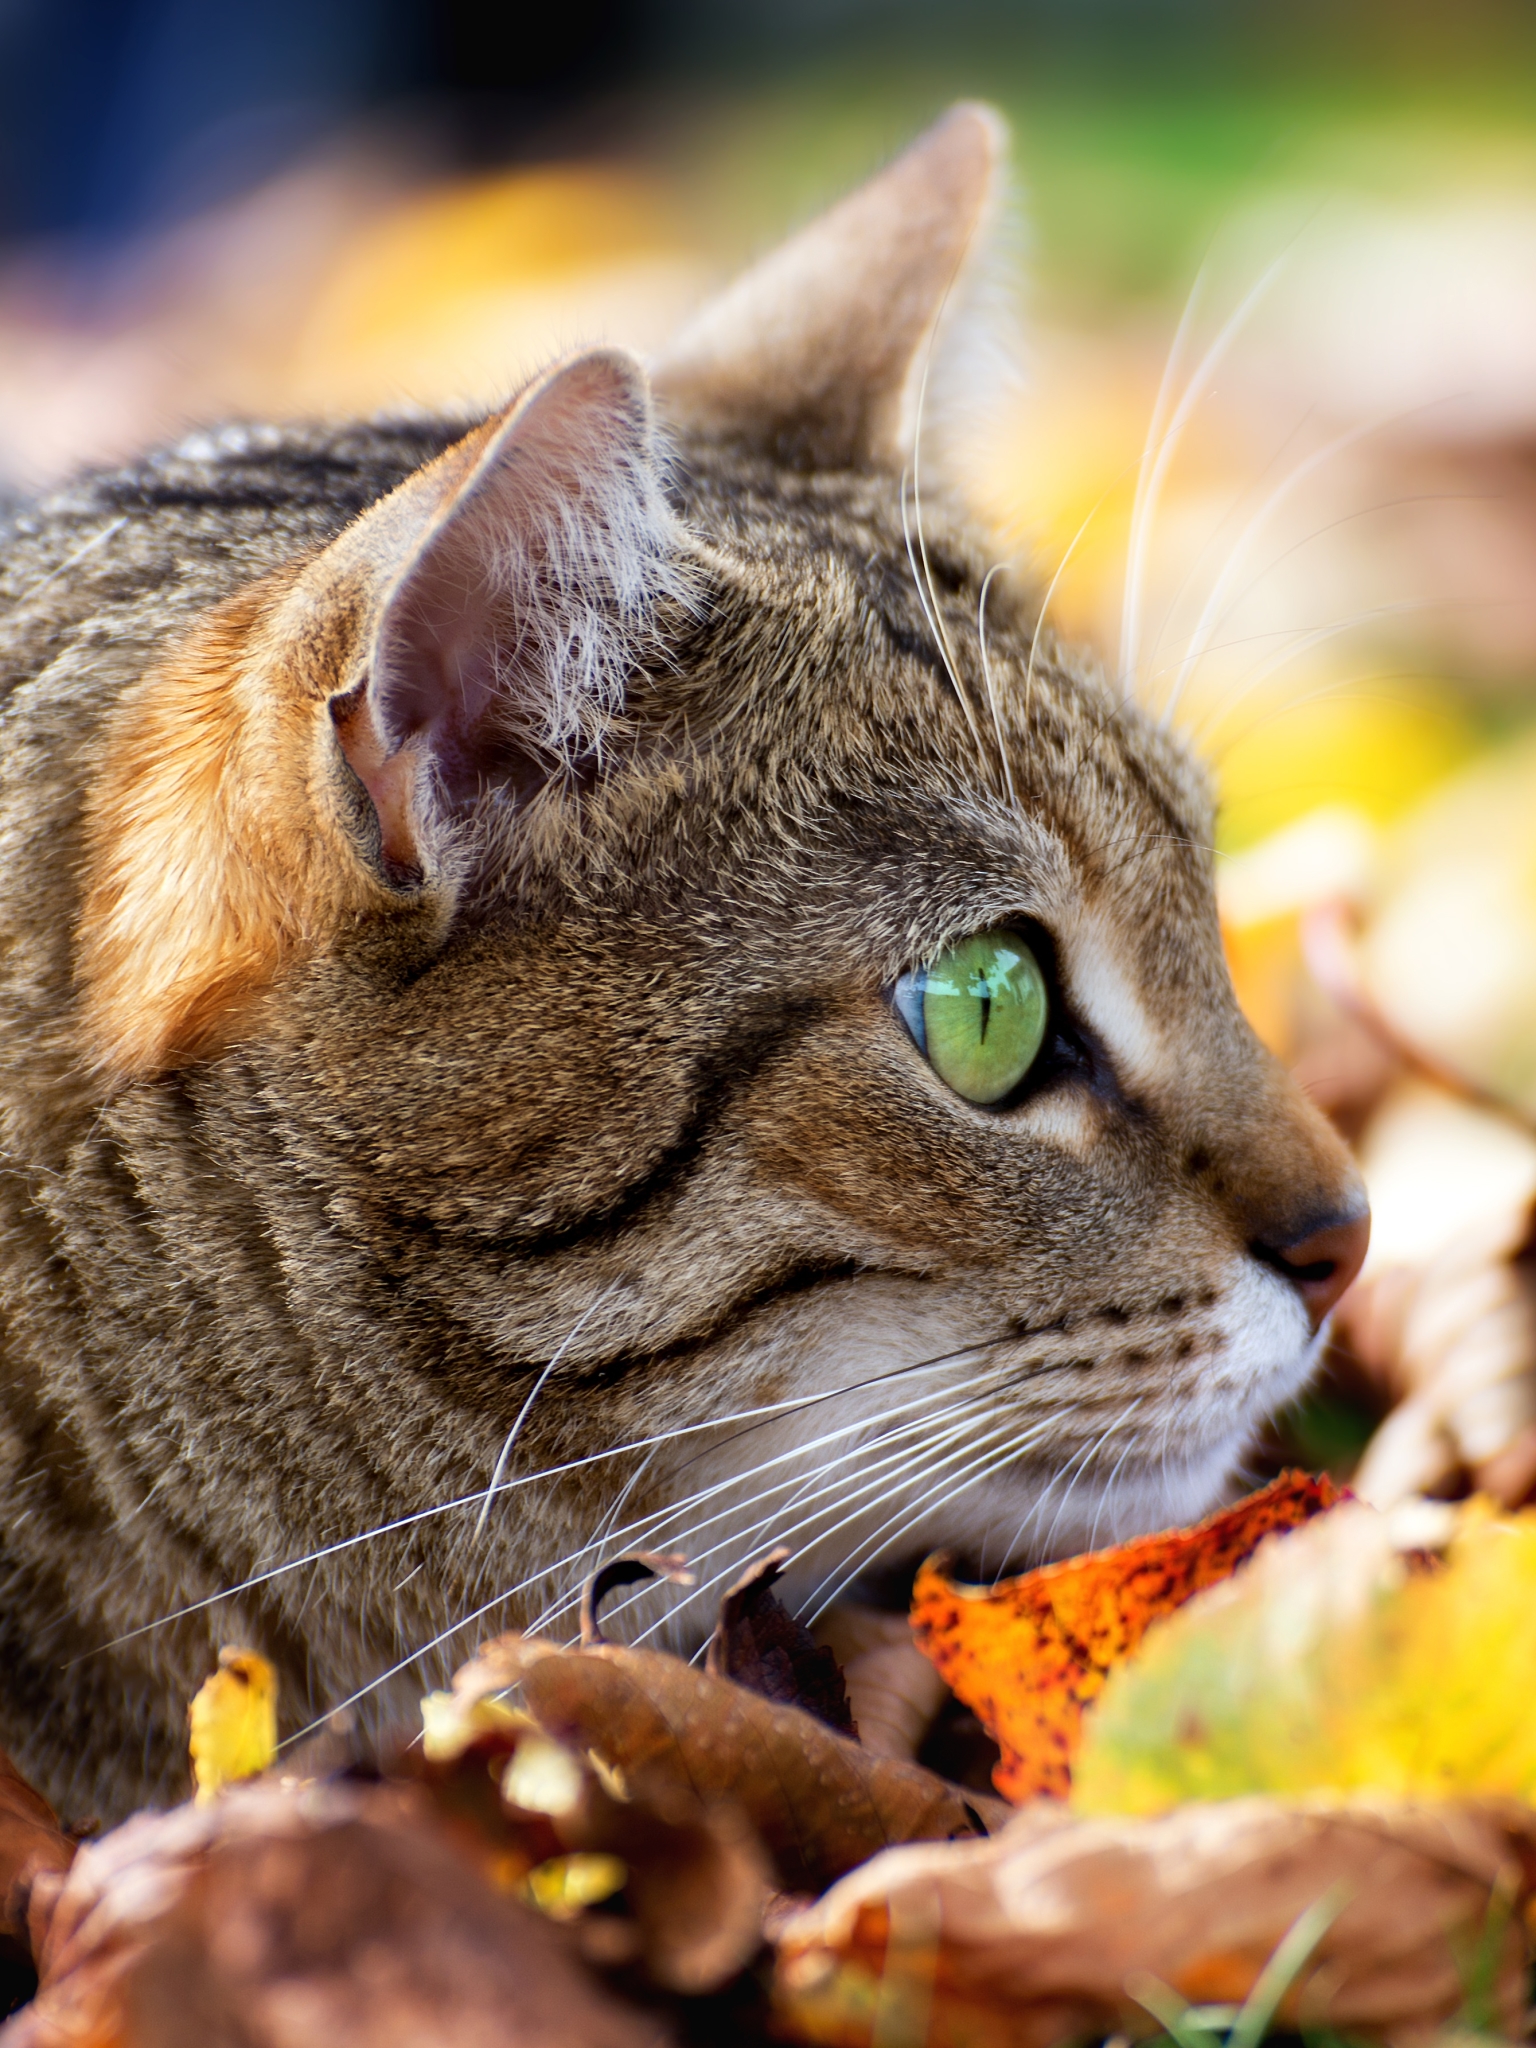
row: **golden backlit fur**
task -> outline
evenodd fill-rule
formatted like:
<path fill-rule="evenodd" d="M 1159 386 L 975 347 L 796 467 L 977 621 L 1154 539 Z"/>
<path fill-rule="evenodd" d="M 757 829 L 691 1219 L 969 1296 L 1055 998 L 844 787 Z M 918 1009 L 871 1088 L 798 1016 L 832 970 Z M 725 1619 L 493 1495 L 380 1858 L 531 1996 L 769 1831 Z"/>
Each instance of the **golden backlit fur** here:
<path fill-rule="evenodd" d="M 721 1584 L 778 1538 L 799 1552 L 787 1583 L 807 1612 L 946 1543 L 985 1569 L 1199 1511 L 1221 1493 L 1261 1419 L 1303 1382 L 1330 1285 L 1360 1249 L 1360 1189 L 1343 1148 L 1255 1040 L 1233 1002 L 1215 917 L 1205 780 L 1174 739 L 1038 625 L 1029 588 L 998 576 L 989 544 L 953 503 L 908 488 L 920 390 L 966 300 L 976 231 L 995 205 L 996 121 L 960 108 L 877 181 L 740 286 L 649 373 L 615 350 L 560 362 L 489 420 L 220 430 L 24 513 L 8 542 L 0 623 L 0 1024 L 13 1051 L 1 1097 L 0 1452 L 7 1599 L 0 1606 L 0 1741 L 71 1810 L 109 1813 L 184 1782 L 184 1704 L 226 1639 L 258 1646 L 281 1670 L 288 1733 L 347 1699 L 398 1711 L 496 1625 L 566 1625 L 582 1577 L 610 1546 L 681 1547 L 698 1562 L 697 1593 L 635 1606 L 629 1624 L 695 1644 Z M 998 1111 L 962 1102 L 927 1065 L 889 1001 L 897 978 L 962 937 L 1000 925 L 1029 931 L 1051 984 L 1051 1030 L 1025 1091 Z"/>

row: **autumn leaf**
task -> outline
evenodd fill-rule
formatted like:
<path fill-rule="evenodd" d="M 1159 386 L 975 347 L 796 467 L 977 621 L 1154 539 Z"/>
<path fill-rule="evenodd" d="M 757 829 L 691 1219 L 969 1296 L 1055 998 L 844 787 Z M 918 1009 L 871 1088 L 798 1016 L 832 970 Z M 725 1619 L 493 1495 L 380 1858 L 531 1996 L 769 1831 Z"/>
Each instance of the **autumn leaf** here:
<path fill-rule="evenodd" d="M 139 1816 L 81 1853 L 65 1881 L 39 1954 L 40 1994 L 4 2031 L 5 2048 L 166 2048 L 183 2043 L 238 2042 L 249 2048 L 442 2048 L 515 2040 L 523 2048 L 663 2048 L 667 2032 L 658 2018 L 621 2003 L 583 1968 L 565 1929 L 494 1888 L 451 1845 L 423 1788 L 402 1785 L 298 1787 L 269 1782 L 232 1788 L 217 1802 Z"/>
<path fill-rule="evenodd" d="M 773 1589 L 792 1552 L 782 1545 L 757 1562 L 730 1587 L 722 1599 L 716 1629 L 707 1650 L 706 1670 L 769 1698 L 800 1707 L 842 1734 L 858 1737 L 842 1672 L 833 1649 L 815 1641 L 806 1625 L 784 1608 Z"/>
<path fill-rule="evenodd" d="M 29 1918 L 35 1892 L 41 1890 L 40 1880 L 52 1881 L 71 1866 L 78 1843 L 62 1830 L 48 1802 L 18 1773 L 9 1758 L 0 1750 L 0 1944 L 30 1955 Z"/>
<path fill-rule="evenodd" d="M 1059 1805 L 1035 1805 L 990 1841 L 892 1851 L 873 1859 L 782 1929 L 774 1994 L 781 2025 L 795 2038 L 833 2048 L 863 2048 L 898 2039 L 934 2048 L 1040 2048 L 1115 2035 L 1145 2038 L 1161 2030 L 1135 1994 L 1148 1976 L 1192 2004 L 1241 2004 L 1290 1928 L 1324 1900 L 1315 1947 L 1281 2003 L 1280 2021 L 1350 2035 L 1427 2038 L 1459 2012 L 1467 1995 L 1467 1963 L 1494 1930 L 1489 1966 L 1492 2010 L 1510 2039 L 1522 2038 L 1528 1941 L 1520 1916 L 1536 1877 L 1536 1814 L 1511 1803 L 1352 1802 L 1347 1806 L 1300 1806 L 1255 1797 L 1214 1805 L 1189 1804 L 1157 1819 L 1080 1819 Z"/>
<path fill-rule="evenodd" d="M 930 1560 L 918 1574 L 910 1616 L 916 1641 L 960 1700 L 974 1711 L 1003 1751 L 993 1782 L 1015 1804 L 1040 1795 L 1066 1796 L 1081 1735 L 1083 1709 L 1100 1694 L 1109 1672 L 1138 1649 L 1148 1628 L 1202 1590 L 1229 1577 L 1269 1535 L 1296 1527 L 1340 1498 L 1331 1481 L 1293 1472 L 1191 1529 L 1173 1530 L 1048 1566 L 987 1588 L 965 1586 L 948 1577 L 941 1559 Z"/>
<path fill-rule="evenodd" d="M 269 1661 L 254 1652 L 226 1645 L 219 1653 L 219 1668 L 203 1685 L 189 1706 L 190 1754 L 198 1802 L 208 1802 L 226 1785 L 254 1776 L 270 1767 L 276 1754 L 277 1673 Z"/>
<path fill-rule="evenodd" d="M 739 1804 L 762 1839 L 787 1890 L 818 1890 L 889 1843 L 962 1837 L 985 1832 L 981 1814 L 992 1802 L 972 1798 L 919 1766 L 875 1756 L 804 1711 L 770 1700 L 668 1655 L 606 1643 L 569 1651 L 540 1639 L 509 1635 L 487 1645 L 454 1679 L 455 1696 L 471 1706 L 481 1698 L 515 1688 L 521 1707 L 546 1734 L 593 1758 L 630 1797 L 644 1799 L 675 1819 L 719 1800 Z"/>
<path fill-rule="evenodd" d="M 397 1774 L 412 1773 L 426 1785 L 459 1846 L 495 1885 L 571 1926 L 580 1952 L 596 1965 L 636 1965 L 663 1989 L 691 1994 L 711 1991 L 732 1977 L 759 1948 L 770 1875 L 763 1848 L 736 1802 L 720 1799 L 662 1811 L 640 1788 L 634 1797 L 617 1797 L 587 1757 L 483 1693 L 465 1687 L 428 1699 L 430 1741 L 406 1749 L 391 1766 Z M 613 1908 L 599 1917 L 585 1909 L 599 1905 Z"/>
<path fill-rule="evenodd" d="M 1423 1541 L 1424 1504 L 1408 1523 L 1353 1502 L 1260 1555 L 1238 1578 L 1203 1594 L 1156 1632 L 1136 1659 L 1113 1674 L 1090 1715 L 1074 1772 L 1073 1805 L 1086 1813 L 1155 1813 L 1186 1799 L 1223 1798 L 1246 1792 L 1501 1795 L 1536 1801 L 1536 1510 L 1500 1518 L 1485 1501 L 1438 1511 L 1453 1523 L 1443 1565 L 1427 1570 L 1402 1548 Z"/>

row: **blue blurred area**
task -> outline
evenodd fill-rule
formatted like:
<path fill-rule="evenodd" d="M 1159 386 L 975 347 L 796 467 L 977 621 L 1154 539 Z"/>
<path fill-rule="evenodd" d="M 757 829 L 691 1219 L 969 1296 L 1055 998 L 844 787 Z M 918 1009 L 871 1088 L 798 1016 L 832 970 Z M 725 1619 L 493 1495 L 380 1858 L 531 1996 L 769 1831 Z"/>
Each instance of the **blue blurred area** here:
<path fill-rule="evenodd" d="M 402 23 L 378 0 L 40 0 L 11 0 L 0 14 L 0 91 L 4 104 L 3 222 L 11 235 L 79 235 L 104 241 L 194 211 L 266 176 L 355 112 L 386 82 Z"/>
<path fill-rule="evenodd" d="M 0 0 L 0 239 L 58 238 L 97 252 L 246 190 L 327 138 L 378 117 L 427 120 L 449 155 L 470 162 L 503 160 L 561 143 L 586 150 L 614 139 L 624 95 L 664 107 L 690 92 L 749 89 L 807 66 L 835 64 L 850 89 L 903 62 L 939 90 L 998 91 L 997 78 L 1038 82 L 1062 63 L 1071 75 L 1220 102 L 1227 79 L 1252 88 L 1301 71 L 1323 89 L 1368 90 L 1406 68 L 1435 90 L 1470 61 L 1514 89 L 1536 78 L 1536 0 Z"/>
<path fill-rule="evenodd" d="M 504 119 L 533 115 L 612 76 L 634 53 L 644 0 L 556 0 L 533 7 L 511 0 L 494 10 L 448 0 L 0 0 L 0 235 L 66 237 L 102 245 L 176 220 L 249 187 L 381 104 L 420 99 L 467 107 L 492 94 Z"/>

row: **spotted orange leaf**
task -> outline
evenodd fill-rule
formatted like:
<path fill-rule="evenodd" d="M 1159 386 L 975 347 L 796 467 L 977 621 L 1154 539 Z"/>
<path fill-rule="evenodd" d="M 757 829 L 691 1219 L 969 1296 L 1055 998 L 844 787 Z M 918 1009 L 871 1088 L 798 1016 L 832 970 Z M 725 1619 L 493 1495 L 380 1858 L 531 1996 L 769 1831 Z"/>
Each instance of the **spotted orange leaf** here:
<path fill-rule="evenodd" d="M 911 1613 L 915 1639 L 959 1699 L 976 1714 L 1003 1752 L 993 1782 L 1010 1801 L 1067 1794 L 1084 1712 L 1116 1665 L 1135 1653 L 1151 1623 L 1179 1608 L 1197 1592 L 1230 1576 L 1269 1535 L 1298 1526 L 1343 1497 L 1330 1479 L 1292 1472 L 1192 1528 L 1172 1530 L 1047 1566 L 989 1587 L 967 1586 L 948 1576 L 943 1558 L 930 1559 L 918 1574 Z"/>

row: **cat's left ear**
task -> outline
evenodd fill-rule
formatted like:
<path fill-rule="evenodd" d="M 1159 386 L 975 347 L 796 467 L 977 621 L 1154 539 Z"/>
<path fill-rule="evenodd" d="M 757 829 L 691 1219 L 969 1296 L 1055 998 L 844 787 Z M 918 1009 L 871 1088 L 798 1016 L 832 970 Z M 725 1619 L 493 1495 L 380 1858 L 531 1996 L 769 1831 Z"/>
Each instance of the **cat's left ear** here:
<path fill-rule="evenodd" d="M 330 709 L 341 750 L 373 801 L 385 860 L 396 869 L 421 870 L 489 799 L 531 791 L 600 746 L 606 726 L 622 708 L 627 679 L 655 641 L 658 607 L 687 593 L 683 541 L 664 496 L 647 382 L 638 361 L 619 350 L 579 356 L 540 379 L 503 413 L 415 476 L 345 535 L 337 548 L 365 563 L 379 593 L 365 673 Z"/>

